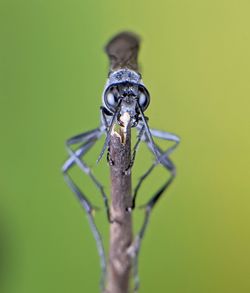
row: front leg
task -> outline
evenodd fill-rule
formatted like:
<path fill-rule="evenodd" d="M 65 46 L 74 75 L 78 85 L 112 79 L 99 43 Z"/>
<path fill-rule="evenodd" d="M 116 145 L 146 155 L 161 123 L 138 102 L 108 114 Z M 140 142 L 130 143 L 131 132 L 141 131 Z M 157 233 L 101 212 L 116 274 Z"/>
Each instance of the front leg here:
<path fill-rule="evenodd" d="M 109 112 L 105 107 L 101 106 L 100 108 L 101 112 L 102 123 L 105 125 L 106 129 L 106 135 L 108 135 L 109 129 L 110 126 L 112 113 Z M 114 165 L 114 163 L 111 159 L 110 154 L 110 148 L 108 145 L 107 150 L 107 161 L 110 166 Z"/>

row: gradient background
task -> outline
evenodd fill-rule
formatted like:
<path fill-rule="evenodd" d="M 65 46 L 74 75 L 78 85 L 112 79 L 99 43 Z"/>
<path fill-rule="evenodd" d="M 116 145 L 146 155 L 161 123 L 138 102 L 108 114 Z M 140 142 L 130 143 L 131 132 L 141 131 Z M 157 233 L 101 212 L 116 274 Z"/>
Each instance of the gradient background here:
<path fill-rule="evenodd" d="M 95 245 L 84 213 L 66 185 L 60 172 L 60 167 L 66 156 L 64 145 L 65 139 L 75 134 L 94 128 L 98 125 L 102 90 L 107 76 L 108 64 L 102 49 L 107 40 L 116 32 L 126 29 L 132 30 L 141 35 L 143 40 L 140 58 L 144 81 L 151 93 L 151 105 L 147 111 L 151 126 L 177 133 L 182 137 L 182 143 L 172 157 L 178 168 L 177 179 L 155 209 L 143 245 L 140 261 L 141 293 L 151 292 L 192 293 L 250 293 L 250 249 L 249 245 L 250 203 L 250 155 L 250 80 L 250 2 L 241 0 L 165 1 L 149 1 L 23 0 L 0 0 L 1 55 L 0 84 L 0 131 L 1 135 L 0 170 L 0 218 L 1 292 L 15 293 L 98 292 L 99 264 Z M 158 170 L 145 187 L 140 198 L 143 203 L 165 178 L 164 170 Z M 134 174 L 136 179 L 150 163 L 151 157 L 143 145 L 139 151 Z M 94 202 L 101 204 L 98 194 L 86 178 L 73 170 Z M 107 191 L 109 171 L 104 159 L 94 170 L 105 184 Z M 103 211 L 96 216 L 107 244 L 108 228 Z M 88 157 L 93 167 L 101 147 L 101 141 Z M 136 226 L 140 223 L 142 212 L 137 211 Z"/>

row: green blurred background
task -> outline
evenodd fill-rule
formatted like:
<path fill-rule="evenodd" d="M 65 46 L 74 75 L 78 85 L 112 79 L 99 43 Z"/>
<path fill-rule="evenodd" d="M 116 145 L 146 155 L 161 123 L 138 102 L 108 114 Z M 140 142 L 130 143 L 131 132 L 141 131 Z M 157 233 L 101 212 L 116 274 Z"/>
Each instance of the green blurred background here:
<path fill-rule="evenodd" d="M 249 168 L 250 164 L 250 94 L 250 2 L 242 0 L 138 1 L 34 0 L 0 0 L 0 29 L 1 33 L 0 58 L 0 131 L 1 135 L 0 170 L 1 179 L 0 216 L 0 264 L 1 292 L 15 293 L 98 292 L 98 283 L 100 272 L 96 248 L 84 213 L 66 185 L 60 172 L 60 167 L 66 156 L 64 145 L 65 139 L 75 134 L 94 128 L 98 125 L 102 90 L 107 76 L 108 62 L 102 49 L 107 40 L 115 33 L 125 29 L 137 32 L 143 38 L 140 60 L 144 81 L 151 93 L 151 105 L 147 111 L 151 126 L 176 133 L 181 136 L 182 142 L 178 150 L 172 156 L 178 168 L 177 179 L 155 209 L 143 245 L 140 261 L 141 292 L 202 293 L 250 293 L 250 250 L 249 246 L 250 202 Z M 141 202 L 145 201 L 166 176 L 163 170 L 158 170 L 141 194 Z M 139 151 L 134 176 L 135 181 L 150 163 L 151 157 L 143 145 Z M 86 178 L 75 170 L 75 175 L 94 202 L 101 204 L 98 194 Z M 109 172 L 107 164 L 104 159 L 94 170 L 105 184 L 107 191 Z M 107 246 L 108 228 L 103 211 L 96 217 Z M 101 142 L 87 157 L 93 167 L 101 147 Z M 140 222 L 142 212 L 136 211 L 136 227 Z"/>

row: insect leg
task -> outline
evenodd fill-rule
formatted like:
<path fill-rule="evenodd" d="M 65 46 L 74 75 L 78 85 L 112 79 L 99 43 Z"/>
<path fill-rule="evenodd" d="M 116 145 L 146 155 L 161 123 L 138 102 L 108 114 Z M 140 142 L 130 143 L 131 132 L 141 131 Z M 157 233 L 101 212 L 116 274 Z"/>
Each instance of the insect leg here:
<path fill-rule="evenodd" d="M 100 108 L 102 117 L 102 121 L 106 127 L 106 135 L 108 135 L 109 123 L 107 118 L 109 118 L 110 121 L 110 116 L 112 115 L 105 107 L 101 106 Z M 107 161 L 110 166 L 111 166 L 115 163 L 111 160 L 110 153 L 110 148 L 108 144 L 107 149 Z"/>
<path fill-rule="evenodd" d="M 102 275 L 100 282 L 100 286 L 102 291 L 105 285 L 106 271 L 106 260 L 105 253 L 101 236 L 98 230 L 93 217 L 93 213 L 94 209 L 92 205 L 85 196 L 76 185 L 68 174 L 65 171 L 64 176 L 64 177 L 67 183 L 70 188 L 75 194 L 79 200 L 82 206 L 86 212 L 87 216 L 91 229 L 93 235 L 96 242 L 98 252 L 100 259 L 100 263 L 101 267 Z"/>
<path fill-rule="evenodd" d="M 89 176 L 95 185 L 99 190 L 101 194 L 102 195 L 106 210 L 108 221 L 111 222 L 110 216 L 110 212 L 109 208 L 108 199 L 103 186 L 99 181 L 94 175 L 89 167 L 84 162 L 84 161 L 79 158 L 73 150 L 72 151 L 71 145 L 82 142 L 85 138 L 85 134 L 83 134 L 74 137 L 66 141 L 66 148 L 70 156 L 70 159 L 73 159 L 74 161 L 83 172 Z M 88 133 L 92 134 L 95 138 L 95 140 L 99 139 L 102 134 L 104 131 L 105 127 L 103 125 L 102 127 L 89 132 Z"/>
<path fill-rule="evenodd" d="M 97 160 L 97 162 L 98 164 L 101 159 L 105 151 L 109 144 L 111 136 L 112 129 L 114 125 L 116 122 L 120 107 L 121 101 L 122 100 L 120 100 L 115 111 L 115 113 L 114 113 L 108 129 L 107 134 L 104 145 L 103 146 L 100 154 Z"/>
<path fill-rule="evenodd" d="M 109 122 L 108 121 L 107 116 L 111 116 L 112 115 L 105 107 L 101 106 L 100 108 L 101 112 L 102 123 L 105 125 L 106 129 L 106 133 L 108 133 L 109 126 Z"/>
<path fill-rule="evenodd" d="M 74 158 L 70 157 L 64 164 L 62 168 L 62 171 L 66 182 L 72 191 L 76 196 L 80 202 L 80 203 L 86 212 L 87 216 L 91 229 L 93 235 L 96 242 L 98 252 L 100 259 L 102 274 L 100 285 L 102 291 L 104 290 L 106 274 L 106 260 L 105 253 L 101 236 L 98 230 L 94 220 L 93 215 L 94 207 L 84 194 L 78 187 L 72 179 L 68 173 L 69 169 L 75 164 Z M 89 138 L 89 141 L 85 142 L 80 148 L 75 151 L 76 156 L 80 158 L 82 156 L 93 146 L 97 139 L 96 137 L 91 137 L 93 138 Z M 85 136 L 81 137 L 84 138 Z"/>
<path fill-rule="evenodd" d="M 157 151 L 156 144 L 155 144 L 147 122 L 148 120 L 147 116 L 146 118 L 138 102 L 137 103 L 137 104 L 140 114 L 141 123 L 144 125 L 147 138 L 150 144 L 150 148 L 153 152 L 156 158 L 156 160 L 160 162 L 160 156 L 158 152 Z"/>
<path fill-rule="evenodd" d="M 178 145 L 180 141 L 179 137 L 174 134 L 158 130 L 152 129 L 150 129 L 150 131 L 154 137 L 174 142 L 174 145 L 170 147 L 164 152 L 161 151 L 160 160 L 163 160 L 165 165 L 168 165 L 168 169 L 171 170 L 172 166 L 172 164 L 170 164 L 170 159 L 169 161 L 164 159 L 164 158 L 169 156 L 170 153 L 174 151 L 174 150 Z M 153 170 L 159 163 L 159 161 L 155 161 L 145 173 L 140 177 L 138 182 L 134 190 L 132 201 L 132 205 L 131 209 L 134 209 L 136 204 L 136 200 L 138 192 L 141 186 L 144 181 Z M 153 151 L 152 146 L 146 136 L 144 136 L 143 139 L 147 144 L 147 145 L 154 155 L 154 149 Z M 156 146 L 157 151 L 159 152 L 159 148 L 160 147 Z"/>
<path fill-rule="evenodd" d="M 172 146 L 165 151 L 161 156 L 162 158 L 169 156 L 169 154 L 173 152 L 179 144 L 180 142 L 180 138 L 176 135 L 172 133 L 167 132 L 155 129 L 150 129 L 151 135 L 157 138 L 158 138 L 169 141 L 173 141 L 174 142 L 173 146 Z M 149 144 L 147 145 L 151 148 Z M 153 152 L 152 148 L 151 151 Z"/>
<path fill-rule="evenodd" d="M 129 166 L 127 168 L 125 171 L 126 174 L 130 173 L 134 163 L 136 154 L 140 143 L 144 134 L 145 131 L 144 124 L 139 131 L 138 133 L 137 140 L 133 148 L 132 154 Z"/>
<path fill-rule="evenodd" d="M 179 143 L 180 139 L 176 135 L 156 130 L 151 130 L 153 136 L 164 139 L 173 141 L 176 143 L 165 151 L 163 151 L 156 145 L 157 152 L 160 154 L 160 161 L 164 168 L 171 173 L 170 178 L 163 185 L 144 206 L 145 208 L 145 215 L 143 223 L 139 232 L 135 239 L 134 246 L 134 273 L 135 291 L 137 291 L 139 287 L 138 266 L 138 262 L 139 252 L 142 240 L 149 222 L 150 215 L 152 210 L 156 203 L 164 192 L 169 186 L 175 178 L 175 167 L 171 160 L 168 157 L 171 152 L 176 148 Z M 147 171 L 140 179 L 136 187 L 133 199 L 133 206 L 135 206 L 135 201 L 136 195 L 140 186 L 147 176 L 151 173 L 154 168 L 158 163 L 156 160 Z M 145 139 L 146 142 L 150 150 L 154 153 L 152 146 L 149 141 L 150 140 Z"/>
<path fill-rule="evenodd" d="M 86 142 L 81 145 L 75 152 L 75 155 L 79 158 L 83 156 L 93 145 L 95 142 L 95 140 L 89 140 L 89 142 Z M 75 162 L 74 157 L 69 157 L 65 162 L 63 165 L 62 170 L 63 172 L 68 170 Z"/>
<path fill-rule="evenodd" d="M 159 156 L 160 160 L 153 163 L 150 167 L 139 179 L 134 191 L 132 203 L 132 208 L 134 208 L 135 207 L 136 199 L 139 189 L 143 182 L 153 170 L 155 166 L 159 164 L 159 161 L 163 166 L 165 165 L 168 170 L 172 170 L 173 166 L 171 165 L 173 165 L 170 160 L 166 160 L 165 158 L 169 156 L 176 148 L 180 142 L 180 138 L 177 135 L 167 132 L 154 129 L 150 129 L 152 136 L 165 140 L 174 142 L 175 143 L 164 152 L 156 145 L 157 152 L 162 154 Z M 152 145 L 147 137 L 144 137 L 144 140 L 147 144 L 149 148 L 152 152 L 153 154 L 155 153 L 153 149 Z"/>
<path fill-rule="evenodd" d="M 134 273 L 135 291 L 137 291 L 139 287 L 138 266 L 138 259 L 142 240 L 149 222 L 149 217 L 150 219 L 151 212 L 156 203 L 159 199 L 163 193 L 169 186 L 172 182 L 175 177 L 175 169 L 173 164 L 168 158 L 164 160 L 164 162 L 169 161 L 167 163 L 167 164 L 164 163 L 164 167 L 168 169 L 169 166 L 172 165 L 171 176 L 166 182 L 153 196 L 143 207 L 145 208 L 145 214 L 144 218 L 143 223 L 135 239 L 134 254 L 134 258 L 133 262 L 134 266 Z M 163 160 L 162 163 L 163 164 Z"/>

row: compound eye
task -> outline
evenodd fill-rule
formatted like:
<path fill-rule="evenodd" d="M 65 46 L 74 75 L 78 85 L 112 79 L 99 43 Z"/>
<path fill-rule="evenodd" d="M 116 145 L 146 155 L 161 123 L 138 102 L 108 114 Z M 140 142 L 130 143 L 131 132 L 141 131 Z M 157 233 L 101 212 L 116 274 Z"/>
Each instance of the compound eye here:
<path fill-rule="evenodd" d="M 142 88 L 140 89 L 139 90 L 139 98 L 138 100 L 139 104 L 143 111 L 146 110 L 147 106 L 148 108 L 149 102 L 149 95 L 147 91 L 146 93 L 146 89 Z"/>
<path fill-rule="evenodd" d="M 116 107 L 118 103 L 118 91 L 116 87 L 111 87 L 107 92 L 105 96 L 105 101 L 106 105 L 110 110 L 114 110 Z"/>

